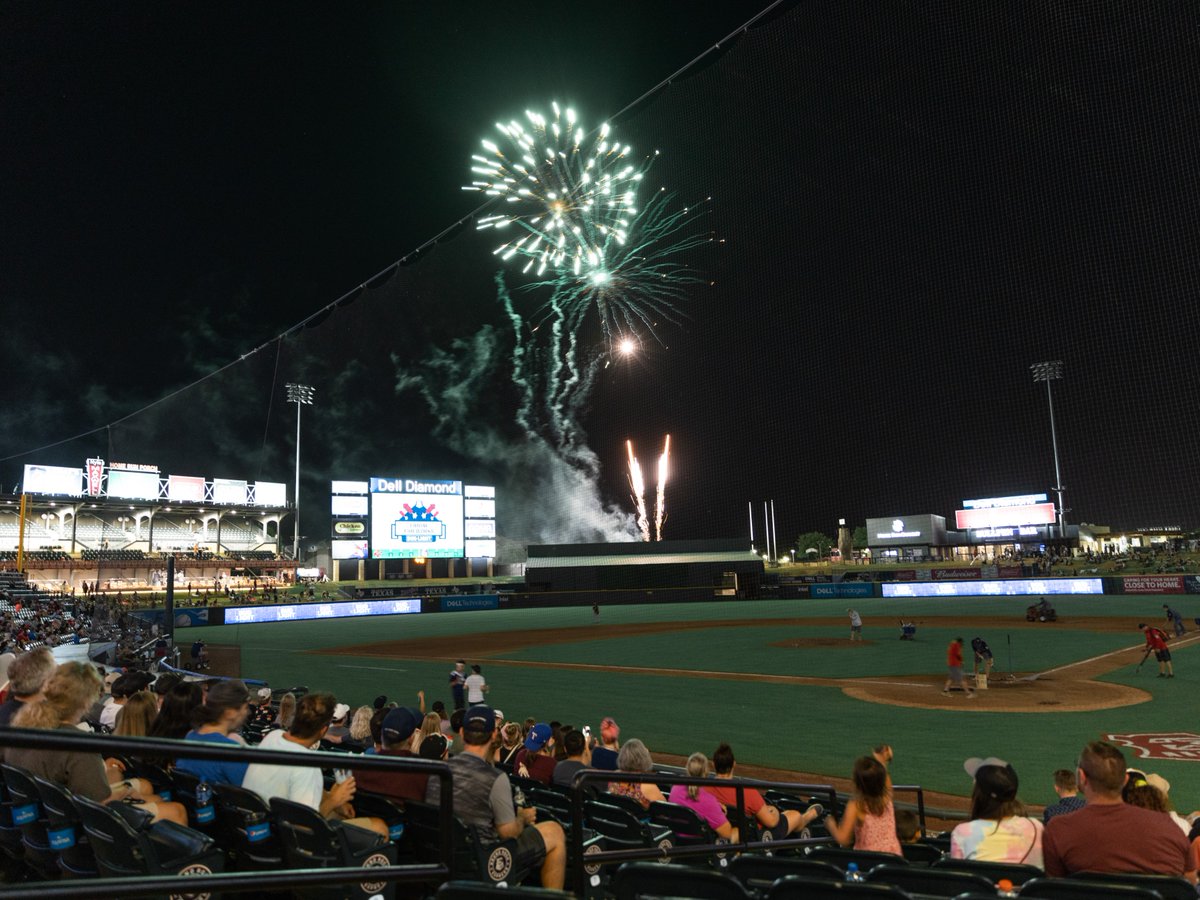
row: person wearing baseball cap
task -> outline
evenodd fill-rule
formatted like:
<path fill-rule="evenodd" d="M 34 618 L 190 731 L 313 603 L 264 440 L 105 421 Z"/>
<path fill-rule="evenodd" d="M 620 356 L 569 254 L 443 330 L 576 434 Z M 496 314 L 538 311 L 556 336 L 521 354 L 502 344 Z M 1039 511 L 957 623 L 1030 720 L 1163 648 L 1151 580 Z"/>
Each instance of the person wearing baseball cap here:
<path fill-rule="evenodd" d="M 360 789 L 385 796 L 401 802 L 408 800 L 422 801 L 425 795 L 428 778 L 427 774 L 392 771 L 366 770 L 353 770 L 353 776 Z M 410 707 L 398 707 L 386 711 L 380 730 L 381 756 L 396 758 L 415 758 L 416 754 L 411 751 L 410 742 L 413 734 L 421 723 L 422 717 L 418 710 Z"/>
<path fill-rule="evenodd" d="M 117 678 L 111 685 L 111 700 L 105 703 L 100 715 L 100 724 L 110 729 L 115 727 L 117 714 L 131 696 L 147 688 L 155 678 L 146 672 L 128 671 Z"/>
<path fill-rule="evenodd" d="M 556 763 L 554 752 L 555 742 L 551 726 L 546 723 L 537 723 L 529 730 L 522 748 L 517 754 L 514 760 L 514 772 L 521 777 L 533 779 L 547 785 L 551 783 Z"/>
<path fill-rule="evenodd" d="M 957 826 L 951 834 L 951 858 L 1027 864 L 1043 868 L 1042 842 L 1044 826 L 1038 819 L 1026 816 L 1024 807 L 1017 798 L 1019 782 L 1016 771 L 1007 761 L 994 757 L 982 758 L 974 757 L 965 761 L 964 770 L 973 780 L 970 820 Z"/>
<path fill-rule="evenodd" d="M 563 828 L 555 821 L 536 823 L 536 809 L 532 807 L 515 808 L 509 776 L 493 765 L 492 758 L 498 742 L 496 712 L 487 704 L 469 707 L 463 719 L 462 733 L 464 750 L 447 761 L 452 773 L 453 806 L 455 813 L 464 823 L 477 829 L 481 841 L 486 845 L 515 838 L 516 843 L 510 883 L 518 883 L 536 867 L 540 868 L 541 886 L 561 891 L 565 878 L 566 846 Z M 440 779 L 430 778 L 425 801 L 436 806 L 440 801 Z"/>

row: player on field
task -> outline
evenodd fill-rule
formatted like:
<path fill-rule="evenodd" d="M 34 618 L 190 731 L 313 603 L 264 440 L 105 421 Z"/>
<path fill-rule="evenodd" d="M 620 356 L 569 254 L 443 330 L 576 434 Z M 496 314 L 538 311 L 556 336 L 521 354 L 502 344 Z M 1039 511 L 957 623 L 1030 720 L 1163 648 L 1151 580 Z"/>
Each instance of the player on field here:
<path fill-rule="evenodd" d="M 1147 656 L 1150 651 L 1154 652 L 1159 665 L 1159 677 L 1174 678 L 1170 651 L 1167 646 L 1167 635 L 1162 630 L 1144 623 L 1139 623 L 1138 628 L 1145 634 Z"/>

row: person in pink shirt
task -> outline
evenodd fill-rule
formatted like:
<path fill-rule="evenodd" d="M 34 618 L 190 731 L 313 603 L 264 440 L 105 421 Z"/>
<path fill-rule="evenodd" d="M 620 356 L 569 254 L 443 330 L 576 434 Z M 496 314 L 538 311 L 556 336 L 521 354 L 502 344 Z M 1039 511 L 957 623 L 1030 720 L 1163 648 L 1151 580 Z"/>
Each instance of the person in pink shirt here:
<path fill-rule="evenodd" d="M 688 785 L 676 784 L 670 789 L 669 802 L 688 807 L 698 813 L 720 838 L 734 842 L 738 842 L 738 830 L 731 825 L 720 802 L 711 794 L 699 785 Z M 708 773 L 708 759 L 704 754 L 696 752 L 687 759 L 686 770 L 688 775 L 697 778 L 707 777 Z"/>
<path fill-rule="evenodd" d="M 840 824 L 831 815 L 825 818 L 826 829 L 841 847 L 853 845 L 855 849 L 902 854 L 896 831 L 891 785 L 886 768 L 873 756 L 862 756 L 855 761 L 852 778 L 856 794 L 847 802 Z"/>

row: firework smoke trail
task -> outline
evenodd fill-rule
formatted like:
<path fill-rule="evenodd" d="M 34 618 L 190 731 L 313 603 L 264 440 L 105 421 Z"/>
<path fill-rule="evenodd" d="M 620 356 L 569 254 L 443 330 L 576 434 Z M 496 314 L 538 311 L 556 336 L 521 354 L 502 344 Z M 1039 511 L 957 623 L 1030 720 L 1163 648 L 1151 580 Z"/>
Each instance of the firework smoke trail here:
<path fill-rule="evenodd" d="M 656 489 L 657 491 L 655 524 L 656 540 L 662 541 L 662 528 L 666 517 L 665 512 L 665 500 L 669 469 L 669 455 L 670 435 L 668 434 L 665 439 L 664 449 L 658 460 Z"/>
<path fill-rule="evenodd" d="M 640 211 L 636 193 L 653 158 L 636 165 L 629 162 L 631 148 L 612 139 L 607 123 L 589 136 L 576 122 L 574 111 L 553 104 L 553 120 L 527 110 L 528 129 L 517 121 L 496 125 L 505 138 L 505 147 L 483 140 L 487 156 L 473 155 L 472 172 L 480 177 L 464 188 L 504 200 L 507 211 L 480 217 L 476 228 L 504 230 L 514 225 L 523 236 L 498 244 L 493 253 L 505 261 L 517 256 L 527 261 L 521 272 L 535 276 L 528 289 L 549 285 L 554 292 L 549 313 L 575 332 L 591 309 L 595 308 L 608 345 L 624 332 L 646 330 L 653 334 L 659 319 L 678 322 L 675 305 L 686 293 L 684 285 L 701 281 L 671 257 L 712 240 L 709 234 L 677 235 L 690 220 L 691 208 L 669 213 L 670 196 L 661 191 Z"/>
<path fill-rule="evenodd" d="M 645 502 L 645 487 L 643 477 L 639 463 L 633 453 L 631 440 L 627 440 L 627 448 L 629 463 L 629 476 L 636 507 L 636 522 L 642 536 L 643 541 L 647 542 L 651 541 L 650 529 Z"/>

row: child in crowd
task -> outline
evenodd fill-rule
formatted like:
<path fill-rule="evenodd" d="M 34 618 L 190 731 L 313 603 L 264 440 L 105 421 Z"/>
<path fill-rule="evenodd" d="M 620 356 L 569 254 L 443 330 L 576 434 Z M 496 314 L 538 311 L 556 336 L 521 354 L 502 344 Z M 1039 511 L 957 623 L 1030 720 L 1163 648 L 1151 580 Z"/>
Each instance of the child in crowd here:
<path fill-rule="evenodd" d="M 886 768 L 873 756 L 862 756 L 855 761 L 852 778 L 856 794 L 846 805 L 840 824 L 831 815 L 825 818 L 826 829 L 842 847 L 852 845 L 857 849 L 901 854 L 900 842 L 898 838 L 890 784 Z"/>
<path fill-rule="evenodd" d="M 920 826 L 919 818 L 915 812 L 910 810 L 896 810 L 895 817 L 897 838 L 903 844 L 911 844 L 919 842 L 923 835 Z"/>

